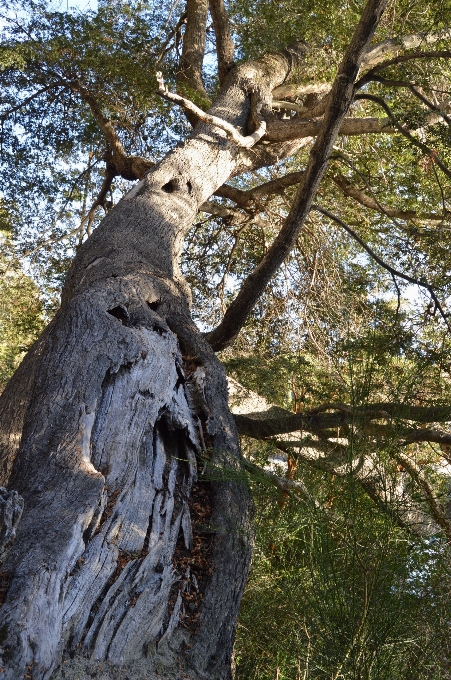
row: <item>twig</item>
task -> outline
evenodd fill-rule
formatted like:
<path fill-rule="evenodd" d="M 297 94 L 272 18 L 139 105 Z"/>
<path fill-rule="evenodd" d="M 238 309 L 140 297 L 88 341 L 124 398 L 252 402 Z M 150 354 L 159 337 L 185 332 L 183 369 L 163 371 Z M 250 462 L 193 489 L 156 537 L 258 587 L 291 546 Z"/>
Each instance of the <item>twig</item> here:
<path fill-rule="evenodd" d="M 357 100 L 363 100 L 361 99 L 372 101 L 381 106 L 386 112 L 394 127 L 415 146 L 419 148 L 434 161 L 447 176 L 451 179 L 451 171 L 441 160 L 436 152 L 431 149 L 425 144 L 417 139 L 404 127 L 399 123 L 387 103 L 380 97 L 368 94 L 359 94 L 354 98 Z M 440 113 L 440 117 L 444 114 Z"/>
<path fill-rule="evenodd" d="M 312 209 L 324 215 L 342 227 L 353 239 L 357 241 L 372 258 L 381 266 L 392 275 L 403 279 L 413 284 L 424 288 L 428 291 L 449 331 L 451 332 L 451 328 L 446 315 L 431 285 L 424 281 L 417 279 L 397 270 L 389 265 L 373 251 L 359 235 L 341 219 L 329 211 L 317 205 L 312 205 Z"/>

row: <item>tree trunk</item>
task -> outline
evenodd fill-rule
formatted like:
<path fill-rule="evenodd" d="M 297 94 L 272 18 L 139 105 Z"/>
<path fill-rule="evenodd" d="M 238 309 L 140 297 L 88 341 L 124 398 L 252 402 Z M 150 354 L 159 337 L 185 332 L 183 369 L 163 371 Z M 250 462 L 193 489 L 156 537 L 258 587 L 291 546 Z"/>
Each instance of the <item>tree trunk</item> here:
<path fill-rule="evenodd" d="M 17 493 L 24 499 L 24 512 L 1 574 L 8 587 L 0 613 L 1 665 L 7 680 L 62 678 L 151 678 L 155 670 L 160 678 L 225 679 L 231 677 L 231 656 L 238 608 L 250 560 L 249 496 L 245 484 L 239 479 L 240 457 L 236 428 L 227 406 L 227 389 L 224 370 L 190 318 L 190 294 L 177 266 L 184 238 L 201 204 L 244 164 L 242 151 L 226 139 L 222 131 L 200 125 L 191 139 L 180 145 L 118 204 L 78 252 L 65 284 L 60 311 L 26 358 L 1 397 L 0 414 L 3 447 L 1 484 L 12 491 L 3 493 L 10 517 L 5 549 L 10 545 L 21 509 Z M 294 60 L 288 53 L 239 67 L 211 112 L 244 129 L 249 113 L 249 90 L 258 78 L 267 88 L 282 83 Z"/>

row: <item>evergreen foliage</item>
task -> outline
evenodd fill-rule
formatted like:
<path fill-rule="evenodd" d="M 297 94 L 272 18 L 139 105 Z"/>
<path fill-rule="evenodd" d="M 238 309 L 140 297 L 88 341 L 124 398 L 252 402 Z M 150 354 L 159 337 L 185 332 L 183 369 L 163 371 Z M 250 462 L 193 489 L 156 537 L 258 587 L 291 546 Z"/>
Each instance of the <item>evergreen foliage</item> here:
<path fill-rule="evenodd" d="M 221 354 L 229 375 L 278 406 L 299 414 L 331 402 L 359 410 L 381 402 L 400 406 L 393 417 L 351 422 L 323 436 L 329 470 L 310 465 L 301 454 L 315 438 L 305 431 L 302 446 L 286 445 L 283 459 L 275 443 L 242 439 L 246 456 L 263 469 L 261 477 L 248 476 L 255 499 L 256 548 L 250 581 L 244 598 L 236 646 L 237 677 L 243 679 L 445 680 L 450 677 L 449 620 L 450 615 L 449 536 L 435 525 L 421 539 L 394 518 L 409 513 L 412 496 L 422 517 L 433 523 L 423 488 L 399 464 L 400 436 L 411 422 L 401 414 L 404 407 L 449 407 L 451 396 L 451 347 L 448 305 L 451 294 L 450 230 L 451 226 L 451 78 L 449 38 L 421 47 L 429 56 L 395 62 L 372 74 L 362 86 L 352 109 L 356 118 L 386 118 L 385 102 L 394 121 L 409 134 L 340 135 L 315 202 L 345 223 L 391 269 L 382 267 L 338 221 L 313 210 L 291 253 L 260 299 L 236 343 Z M 126 154 L 158 160 L 190 132 L 182 113 L 157 95 L 156 71 L 164 69 L 165 79 L 174 90 L 182 38 L 184 2 L 102 1 L 96 11 L 60 11 L 42 1 L 7 1 L 1 20 L 0 69 L 1 206 L 0 217 L 5 254 L 0 261 L 0 387 L 5 383 L 57 305 L 56 299 L 73 253 L 131 186 L 130 179 L 116 173 L 101 204 L 90 210 L 107 177 L 113 153 L 99 119 L 111 122 Z M 193 290 L 193 317 L 206 332 L 216 326 L 247 276 L 261 260 L 286 218 L 296 189 L 294 185 L 240 205 L 225 197 L 214 197 L 215 206 L 229 212 L 226 216 L 202 209 L 185 245 L 183 271 Z M 311 46 L 297 83 L 331 83 L 362 9 L 362 3 L 307 0 L 231 0 L 227 4 L 239 62 L 301 39 Z M 392 2 L 377 33 L 377 41 L 451 27 L 450 0 Z M 401 450 L 424 470 L 449 519 L 449 458 L 440 443 L 413 441 Z M 310 146 L 306 144 L 293 158 L 231 180 L 230 186 L 243 192 L 305 167 Z M 375 503 L 356 480 L 355 463 L 370 454 L 386 492 L 382 503 Z M 286 459 L 293 461 L 291 479 L 303 482 L 310 496 L 307 500 L 272 487 L 263 470 L 273 465 L 279 477 L 287 477 Z M 219 87 L 212 58 L 204 63 L 204 83 L 212 99 Z M 427 424 L 447 429 L 451 416 Z M 206 45 L 214 52 L 214 34 L 209 26 Z M 419 287 L 401 278 L 393 269 L 419 282 Z M 305 95 L 291 102 L 306 105 Z"/>

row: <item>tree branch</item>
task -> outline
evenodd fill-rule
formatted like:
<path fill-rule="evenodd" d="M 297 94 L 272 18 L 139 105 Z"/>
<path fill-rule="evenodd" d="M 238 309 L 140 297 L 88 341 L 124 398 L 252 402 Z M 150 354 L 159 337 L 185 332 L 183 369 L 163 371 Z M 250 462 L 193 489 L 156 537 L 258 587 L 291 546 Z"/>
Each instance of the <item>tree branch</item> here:
<path fill-rule="evenodd" d="M 330 91 L 333 83 L 326 83 L 302 84 L 291 83 L 287 84 L 284 84 L 277 87 L 273 90 L 273 97 L 277 99 L 282 98 L 293 97 L 311 94 L 324 94 Z"/>
<path fill-rule="evenodd" d="M 232 200 L 240 207 L 245 208 L 251 201 L 255 201 L 269 194 L 276 193 L 283 189 L 300 183 L 304 175 L 304 171 L 300 171 L 287 174 L 281 177 L 264 183 L 248 190 L 241 190 L 228 185 L 224 185 L 217 190 L 214 195 Z"/>
<path fill-rule="evenodd" d="M 449 331 L 451 332 L 451 328 L 446 315 L 431 285 L 424 281 L 417 279 L 397 270 L 389 265 L 373 251 L 357 233 L 337 216 L 317 205 L 313 205 L 312 209 L 319 212 L 338 224 L 361 245 L 368 254 L 381 266 L 393 276 L 398 277 L 420 287 L 424 288 L 428 291 Z"/>
<path fill-rule="evenodd" d="M 451 40 L 451 28 L 446 28 L 432 32 L 426 32 L 406 35 L 400 38 L 384 40 L 368 50 L 362 60 L 361 66 L 361 70 L 371 69 L 385 61 L 390 55 L 399 55 L 399 51 L 412 50 L 422 46 L 435 43 L 444 40 Z"/>
<path fill-rule="evenodd" d="M 212 18 L 214 31 L 216 38 L 216 48 L 218 63 L 218 73 L 220 85 L 223 85 L 228 74 L 234 65 L 234 44 L 232 40 L 229 21 L 223 0 L 209 0 L 210 13 Z"/>
<path fill-rule="evenodd" d="M 419 214 L 412 210 L 404 210 L 394 209 L 383 206 L 374 198 L 369 196 L 359 189 L 358 189 L 346 178 L 342 175 L 336 175 L 332 177 L 335 184 L 338 186 L 345 196 L 352 198 L 365 207 L 378 212 L 392 218 L 408 221 L 417 220 L 426 221 L 435 225 L 451 218 L 451 214 L 447 212 L 443 216 L 433 213 Z"/>
<path fill-rule="evenodd" d="M 111 121 L 103 113 L 98 103 L 89 91 L 76 79 L 69 84 L 72 90 L 78 93 L 81 97 L 88 105 L 94 118 L 100 127 L 104 135 L 111 157 L 108 162 L 115 168 L 116 174 L 128 180 L 142 179 L 146 172 L 156 164 L 152 161 L 138 156 L 130 156 L 126 154 L 119 137 Z"/>
<path fill-rule="evenodd" d="M 281 142 L 294 139 L 299 139 L 318 136 L 323 129 L 324 124 L 324 120 L 321 118 L 310 120 L 295 119 L 285 121 L 279 120 L 268 123 L 266 139 L 272 142 Z M 381 118 L 372 117 L 368 118 L 344 118 L 336 135 L 355 136 L 365 134 L 393 134 L 396 132 L 389 118 Z"/>
<path fill-rule="evenodd" d="M 359 89 L 372 80 L 375 73 L 390 67 L 416 59 L 449 59 L 451 56 L 451 51 L 447 50 L 438 50 L 434 51 L 418 51 L 407 54 L 402 54 L 392 59 L 389 59 L 380 63 L 360 78 L 360 79 L 356 84 L 356 89 Z"/>
<path fill-rule="evenodd" d="M 367 433 L 369 421 L 391 418 L 422 422 L 430 422 L 436 420 L 451 420 L 451 407 L 422 407 L 391 403 L 377 403 L 354 407 L 344 404 L 327 404 L 300 414 L 295 414 L 270 404 L 260 396 L 246 389 L 234 380 L 229 378 L 230 405 L 240 434 L 266 440 L 283 452 L 310 467 L 336 476 L 347 477 L 351 474 L 356 481 L 376 504 L 401 526 L 415 533 L 422 534 L 411 523 L 407 524 L 397 511 L 386 500 L 384 477 L 382 487 L 378 482 L 379 477 L 370 452 L 351 462 L 344 446 L 327 440 L 325 436 L 337 437 L 337 426 L 342 428 L 345 420 Z M 391 425 L 369 424 L 374 429 L 376 438 L 380 439 L 381 428 L 385 429 L 387 442 L 391 444 L 397 439 L 402 446 L 415 441 L 436 441 L 440 444 L 447 460 L 451 436 L 433 429 L 425 430 L 399 427 L 399 421 Z M 412 477 L 420 487 L 435 521 L 448 532 L 451 526 L 435 496 L 432 486 L 418 464 L 403 453 L 398 454 L 390 445 L 391 455 Z M 290 425 L 293 431 L 312 431 L 312 422 L 320 441 L 311 441 L 307 436 L 298 442 L 271 437 L 275 434 L 283 434 L 288 431 L 279 425 Z M 326 457 L 316 455 L 312 448 L 334 453 Z M 410 498 L 410 510 L 419 510 Z M 332 434 L 319 430 L 325 424 Z M 333 409 L 337 413 L 324 413 Z M 253 412 L 256 407 L 264 410 Z M 268 437 L 269 430 L 273 434 Z"/>
<path fill-rule="evenodd" d="M 161 72 L 157 72 L 158 91 L 161 96 L 169 101 L 175 102 L 195 115 L 197 119 L 223 130 L 231 140 L 241 147 L 250 148 L 260 140 L 265 133 L 266 129 L 266 122 L 262 121 L 259 128 L 252 134 L 248 136 L 242 136 L 232 124 L 218 117 L 205 112 L 189 100 L 179 95 L 169 92 L 164 82 Z"/>
<path fill-rule="evenodd" d="M 413 421 L 419 423 L 447 422 L 451 420 L 451 406 L 427 407 L 412 406 L 407 404 L 385 403 L 374 403 L 359 407 L 354 407 L 338 404 L 326 404 L 321 407 L 295 414 L 280 408 L 276 416 L 269 416 L 265 411 L 246 414 L 233 413 L 239 434 L 258 439 L 267 439 L 278 435 L 301 431 L 311 432 L 315 434 L 322 434 L 326 431 L 354 423 L 367 423 L 373 420 L 389 419 L 393 418 L 397 423 L 401 420 Z M 436 429 L 401 429 L 397 426 L 396 432 L 392 427 L 387 435 L 393 438 L 394 434 L 400 439 L 404 439 L 406 444 L 418 441 L 428 441 L 444 444 L 449 444 L 446 433 L 438 434 Z"/>
<path fill-rule="evenodd" d="M 181 29 L 184 24 L 186 24 L 187 19 L 187 15 L 185 11 L 181 16 L 176 25 L 170 32 L 165 42 L 162 47 L 158 56 L 155 62 L 155 68 L 159 65 L 166 53 L 169 51 L 172 38 L 175 38 L 175 43 L 177 47 L 177 45 Z"/>
<path fill-rule="evenodd" d="M 424 495 L 425 501 L 428 506 L 432 516 L 436 522 L 444 531 L 448 539 L 451 540 L 451 522 L 446 516 L 446 510 L 441 505 L 435 496 L 434 491 L 427 478 L 418 464 L 414 462 L 411 458 L 404 454 L 398 453 L 393 456 L 407 471 L 412 478 L 420 488 Z"/>
<path fill-rule="evenodd" d="M 8 109 L 0 114 L 0 121 L 3 121 L 7 119 L 9 115 L 16 112 L 42 94 L 58 86 L 52 83 L 52 84 L 44 87 L 32 94 L 28 97 L 23 100 L 18 104 Z M 62 86 L 65 87 L 65 85 Z"/>
<path fill-rule="evenodd" d="M 408 54 L 398 54 L 403 50 L 412 50 L 423 45 L 432 44 L 442 40 L 448 40 L 451 35 L 451 29 L 447 28 L 439 31 L 407 35 L 398 39 L 388 39 L 368 49 L 367 53 L 363 56 L 361 64 L 360 71 L 370 70 L 370 73 L 364 74 L 357 84 L 358 88 L 370 80 L 373 73 L 393 65 L 418 58 L 449 58 L 451 54 L 449 50 L 425 51 L 418 51 Z M 273 92 L 274 98 L 290 98 L 315 93 L 326 94 L 332 88 L 332 83 L 318 83 L 302 84 L 290 83 L 276 87 Z M 395 53 L 395 58 L 386 59 Z"/>
<path fill-rule="evenodd" d="M 390 108 L 382 98 L 374 95 L 366 94 L 360 94 L 356 95 L 356 100 L 362 99 L 372 101 L 378 104 L 385 110 L 389 117 L 394 128 L 395 128 L 415 146 L 419 148 L 434 161 L 447 176 L 451 179 L 451 171 L 441 160 L 436 152 L 428 147 L 428 146 L 414 137 L 411 132 L 402 126 L 396 119 Z M 442 117 L 441 112 L 439 118 Z"/>
<path fill-rule="evenodd" d="M 316 507 L 319 507 L 319 504 L 309 492 L 305 485 L 300 481 L 278 476 L 270 471 L 263 468 L 253 463 L 246 458 L 243 457 L 243 464 L 246 470 L 247 470 L 256 477 L 260 477 L 271 482 L 275 487 L 293 497 L 303 501 L 307 501 L 311 503 Z M 297 494 L 300 493 L 301 497 Z"/>
<path fill-rule="evenodd" d="M 389 86 L 409 89 L 414 95 L 432 111 L 439 114 L 448 125 L 451 125 L 451 120 L 447 115 L 444 109 L 436 105 L 428 99 L 416 88 L 414 84 L 409 81 L 395 80 L 375 75 L 371 77 L 372 81 L 380 83 L 380 84 Z"/>
<path fill-rule="evenodd" d="M 202 70 L 206 44 L 206 30 L 208 11 L 208 0 L 187 0 L 186 7 L 186 26 L 183 41 L 182 54 L 180 59 L 179 70 L 177 74 L 177 90 L 182 94 L 186 94 L 186 85 L 191 90 L 197 93 L 205 103 L 210 104 L 210 100 L 205 90 L 202 78 Z M 195 123 L 193 116 L 189 116 L 190 123 Z M 189 113 L 193 112 L 188 109 Z"/>
<path fill-rule="evenodd" d="M 206 336 L 208 340 L 216 351 L 224 348 L 233 342 L 269 281 L 289 253 L 310 210 L 312 201 L 326 169 L 330 154 L 342 123 L 354 96 L 354 84 L 360 65 L 362 57 L 377 26 L 388 0 L 369 0 L 365 8 L 340 67 L 332 89 L 330 103 L 325 115 L 322 129 L 318 136 L 310 155 L 302 184 L 299 188 L 291 210 L 279 234 L 260 263 L 244 282 L 236 298 L 229 307 L 220 325 Z"/>
<path fill-rule="evenodd" d="M 278 441 L 277 448 L 282 451 L 287 453 L 297 460 L 301 460 L 304 465 L 313 469 L 325 472 L 333 476 L 348 478 L 350 474 L 357 483 L 381 511 L 388 516 L 400 527 L 417 536 L 421 536 L 421 532 L 403 520 L 399 513 L 389 504 L 383 490 L 379 489 L 376 482 L 370 478 L 362 469 L 361 465 L 351 470 L 349 465 L 336 466 L 321 458 L 314 458 L 304 454 L 298 448 L 296 452 L 291 448 L 286 446 L 285 442 Z"/>

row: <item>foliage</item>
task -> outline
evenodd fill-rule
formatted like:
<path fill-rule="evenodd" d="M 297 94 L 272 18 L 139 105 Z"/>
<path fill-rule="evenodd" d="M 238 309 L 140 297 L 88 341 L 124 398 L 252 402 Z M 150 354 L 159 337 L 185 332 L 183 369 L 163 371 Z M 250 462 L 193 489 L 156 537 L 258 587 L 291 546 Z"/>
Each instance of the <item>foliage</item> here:
<path fill-rule="evenodd" d="M 261 483 L 254 486 L 257 537 L 252 572 L 243 603 L 236 646 L 237 677 L 265 679 L 361 678 L 376 680 L 449 678 L 449 671 L 441 662 L 449 653 L 447 636 L 441 628 L 449 610 L 449 582 L 447 550 L 434 543 L 422 544 L 406 537 L 387 516 L 375 510 L 349 477 L 342 480 L 325 479 L 321 474 L 313 475 L 304 466 L 300 472 L 325 498 L 325 509 L 320 509 L 291 500 L 283 500 Z"/>
<path fill-rule="evenodd" d="M 44 306 L 39 289 L 32 279 L 23 273 L 11 259 L 4 254 L 0 259 L 0 391 L 17 368 L 23 357 L 44 327 Z M 0 212 L 0 218 L 2 222 L 0 232 L 0 242 L 6 251 L 10 241 L 8 229 L 9 212 L 4 208 Z"/>
<path fill-rule="evenodd" d="M 384 100 L 396 121 L 413 134 L 370 134 L 339 137 L 315 202 L 343 221 L 388 266 L 384 268 L 338 223 L 312 211 L 292 251 L 258 303 L 234 346 L 221 354 L 228 373 L 275 404 L 299 413 L 332 402 L 357 408 L 377 402 L 426 406 L 450 404 L 451 354 L 448 305 L 451 294 L 450 225 L 450 120 L 440 116 L 430 125 L 431 104 L 444 113 L 451 91 L 449 58 L 440 55 L 448 41 L 435 42 L 436 55 L 392 64 L 381 71 L 385 82 L 374 79 L 363 84 L 359 93 Z M 111 151 L 86 92 L 113 127 L 126 153 L 159 159 L 190 133 L 182 114 L 155 95 L 157 69 L 163 68 L 166 81 L 173 87 L 180 54 L 183 3 L 146 1 L 100 2 L 97 12 L 56 11 L 44 2 L 22 1 L 4 3 L 0 52 L 0 113 L 2 205 L 0 216 L 7 254 L 0 264 L 5 271 L 0 283 L 0 386 L 10 375 L 54 308 L 70 259 L 102 218 L 98 209 L 91 222 L 89 212 L 105 179 Z M 339 477 L 297 460 L 295 473 L 318 503 L 300 501 L 271 490 L 262 477 L 251 482 L 256 504 L 256 550 L 250 583 L 244 600 L 237 644 L 237 670 L 239 678 L 340 678 L 355 679 L 447 678 L 449 606 L 448 546 L 439 532 L 422 542 L 397 525 L 389 511 L 399 509 L 399 495 L 382 508 L 373 502 L 351 474 L 354 461 L 370 450 L 388 488 L 397 487 L 400 473 L 395 459 L 399 421 L 395 418 L 384 441 L 354 424 L 346 431 L 343 464 L 350 472 Z M 213 329 L 280 229 L 295 195 L 295 185 L 240 207 L 216 196 L 216 205 L 233 211 L 227 218 L 201 211 L 187 239 L 182 267 L 193 292 L 193 316 L 203 330 Z M 240 61 L 303 39 L 311 48 L 296 77 L 300 84 L 331 82 L 361 12 L 363 3 L 307 0 L 230 0 L 227 4 Z M 377 41 L 451 25 L 450 0 L 407 2 L 392 2 L 377 33 Z M 243 191 L 305 167 L 310 147 L 308 143 L 290 159 L 231 180 L 230 185 Z M 406 449 L 412 460 L 420 459 L 446 503 L 449 491 L 438 468 L 439 446 L 415 443 Z M 358 118 L 387 116 L 379 100 L 359 99 L 352 112 Z M 107 213 L 130 187 L 129 181 L 116 176 L 101 209 Z M 246 444 L 253 460 L 263 466 L 274 463 L 270 445 Z M 219 87 L 212 58 L 206 60 L 204 72 L 206 88 L 213 97 Z M 370 209 L 341 189 L 345 181 L 374 204 Z M 412 480 L 404 488 L 418 496 L 422 513 L 429 511 Z M 419 281 L 419 288 L 388 271 L 387 267 Z M 429 293 L 433 288 L 446 315 L 443 319 Z M 22 272 L 24 261 L 34 274 L 34 282 Z M 208 46 L 214 50 L 214 35 L 209 27 Z M 294 103 L 307 104 L 302 95 Z"/>

